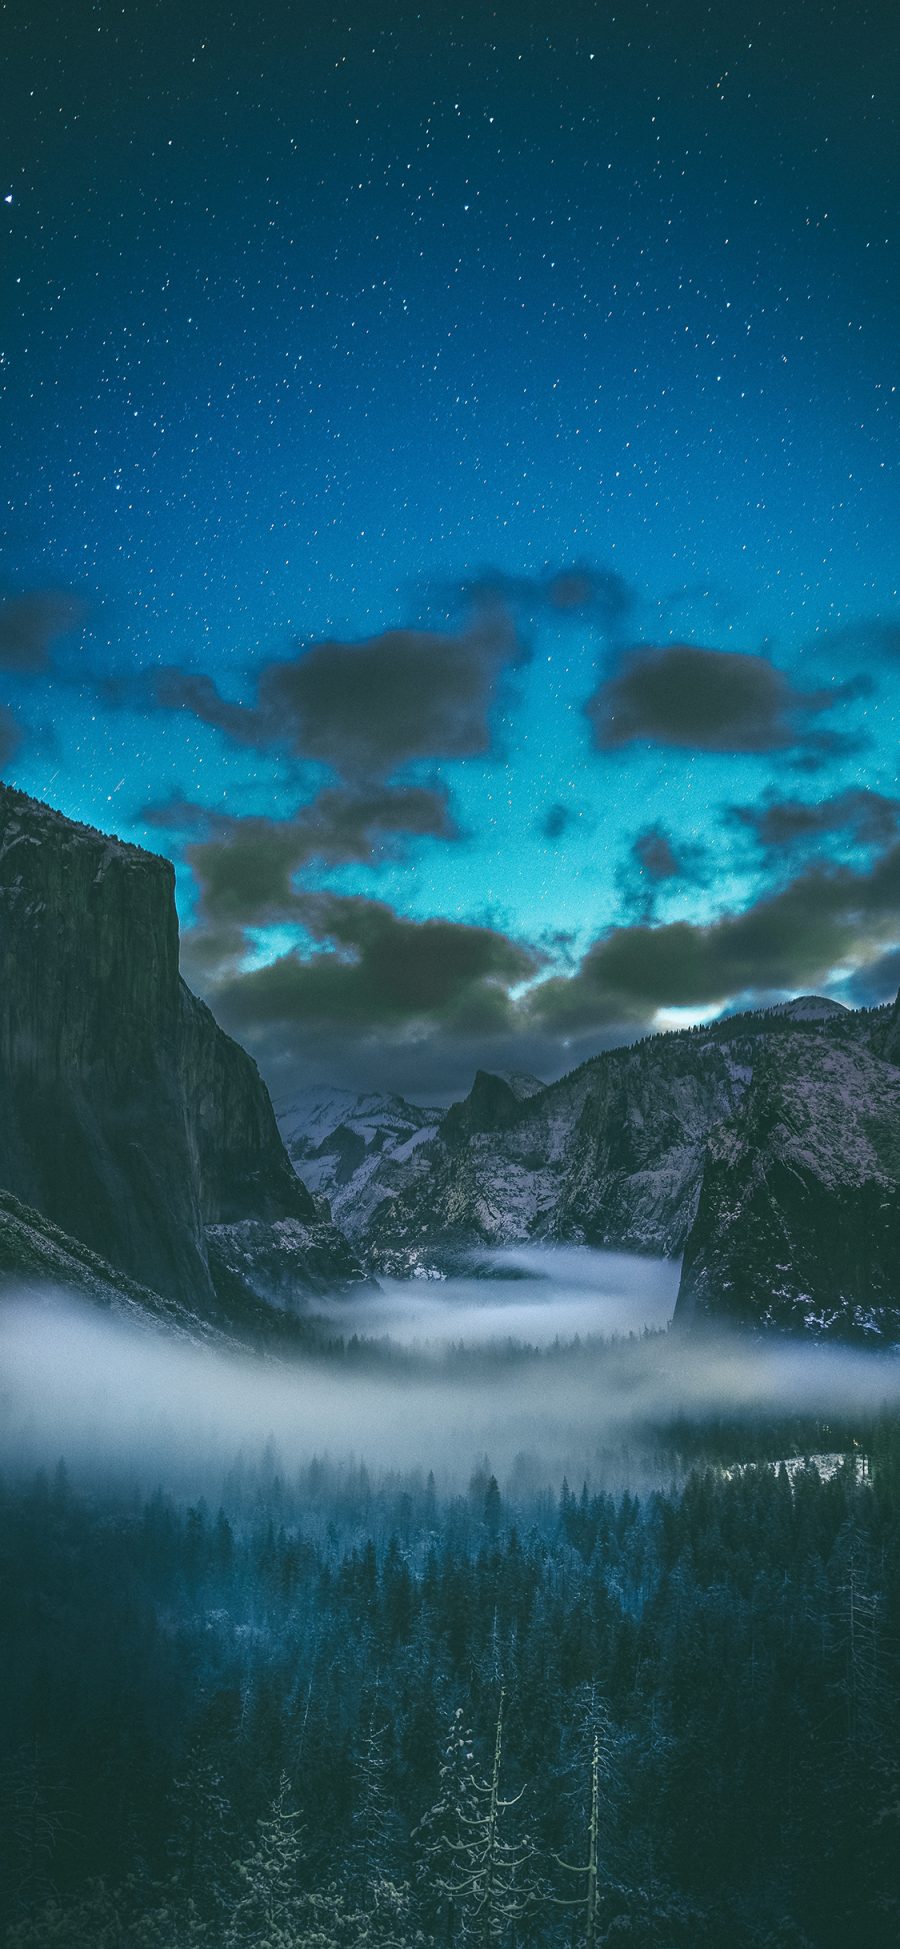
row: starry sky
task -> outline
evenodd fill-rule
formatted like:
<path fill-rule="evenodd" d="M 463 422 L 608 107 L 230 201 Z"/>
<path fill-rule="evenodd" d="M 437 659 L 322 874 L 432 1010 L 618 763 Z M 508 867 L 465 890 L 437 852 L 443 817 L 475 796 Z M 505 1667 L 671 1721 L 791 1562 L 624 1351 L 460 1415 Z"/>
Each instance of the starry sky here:
<path fill-rule="evenodd" d="M 893 997 L 900 982 L 898 419 L 900 372 L 900 15 L 885 6 L 809 0 L 794 7 L 626 0 L 617 5 L 197 5 L 194 0 L 96 0 L 84 7 L 5 0 L 5 113 L 0 135 L 3 439 L 0 593 L 0 763 L 3 777 L 70 814 L 176 860 L 185 975 L 258 1058 L 278 1097 L 308 1082 L 395 1088 L 424 1101 L 462 1092 L 478 1064 L 551 1076 L 621 1039 L 816 988 L 858 1006 Z"/>

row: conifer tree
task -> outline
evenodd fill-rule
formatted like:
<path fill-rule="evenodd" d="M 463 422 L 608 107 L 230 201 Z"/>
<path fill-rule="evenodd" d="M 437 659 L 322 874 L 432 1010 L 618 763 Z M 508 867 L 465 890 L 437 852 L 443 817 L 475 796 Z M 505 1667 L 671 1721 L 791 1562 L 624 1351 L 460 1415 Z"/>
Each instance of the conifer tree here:
<path fill-rule="evenodd" d="M 507 1799 L 501 1792 L 505 1691 L 501 1687 L 490 1776 L 480 1781 L 471 1780 L 465 1805 L 459 1809 L 459 1836 L 448 1843 L 448 1865 L 437 1884 L 459 1917 L 461 1940 L 484 1949 L 507 1939 L 531 1907 L 534 1897 L 530 1870 L 535 1850 L 528 1838 L 509 1838 L 507 1816 L 522 1798 L 524 1787 Z"/>
<path fill-rule="evenodd" d="M 350 1856 L 356 1879 L 362 1892 L 386 1869 L 393 1842 L 391 1806 L 386 1783 L 387 1764 L 385 1748 L 388 1729 L 386 1724 L 377 1727 L 371 1722 L 363 1738 L 354 1769 L 354 1796 Z"/>
<path fill-rule="evenodd" d="M 299 1827 L 300 1816 L 290 1805 L 290 1781 L 283 1773 L 268 1812 L 259 1819 L 252 1846 L 236 1867 L 240 1891 L 224 1940 L 224 1949 L 242 1949 L 250 1943 L 262 1949 L 295 1949 L 302 1861 Z"/>
<path fill-rule="evenodd" d="M 233 1815 L 218 1768 L 197 1737 L 189 1749 L 184 1766 L 173 1782 L 171 1798 L 173 1827 L 169 1850 L 175 1879 L 179 1889 L 188 1898 L 201 1900 L 204 1907 L 215 1907 L 223 1901 L 230 1876 L 230 1849 L 233 1845 Z"/>
<path fill-rule="evenodd" d="M 594 1949 L 600 1938 L 599 1902 L 602 1874 L 601 1860 L 603 1801 L 611 1770 L 612 1728 L 607 1708 L 595 1682 L 579 1687 L 576 1727 L 576 1763 L 578 1770 L 577 1802 L 585 1827 L 584 1859 L 578 1863 L 565 1860 L 558 1854 L 553 1854 L 556 1865 L 571 1880 L 567 1894 L 552 1897 L 553 1904 L 581 1913 L 580 1940 L 586 1949 Z"/>
<path fill-rule="evenodd" d="M 452 1873 L 456 1865 L 457 1851 L 463 1837 L 463 1814 L 471 1807 L 474 1787 L 474 1759 L 471 1733 L 467 1727 L 462 1708 L 458 1707 L 453 1715 L 440 1767 L 438 1798 L 422 1819 L 412 1838 L 417 1858 L 417 1878 L 423 1891 L 425 1908 L 442 1941 L 452 1945 L 456 1937 L 458 1925 L 458 1902 L 452 1886 Z"/>
<path fill-rule="evenodd" d="M 556 1864 L 567 1874 L 581 1879 L 581 1891 L 574 1896 L 552 1897 L 556 1905 L 581 1909 L 583 1920 L 582 1939 L 585 1949 L 594 1949 L 597 1939 L 599 1863 L 601 1752 L 599 1730 L 595 1729 L 591 1741 L 588 1777 L 589 1783 L 589 1803 L 586 1857 L 583 1863 L 570 1863 L 555 1855 Z"/>

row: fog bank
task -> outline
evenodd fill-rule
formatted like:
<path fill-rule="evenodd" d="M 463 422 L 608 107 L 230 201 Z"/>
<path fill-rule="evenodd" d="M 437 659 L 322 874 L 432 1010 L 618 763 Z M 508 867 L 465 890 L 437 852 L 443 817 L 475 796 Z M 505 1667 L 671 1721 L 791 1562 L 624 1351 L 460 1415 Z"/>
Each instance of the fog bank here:
<path fill-rule="evenodd" d="M 379 1279 L 382 1291 L 350 1305 L 344 1300 L 325 1310 L 330 1324 L 341 1334 L 387 1335 L 401 1345 L 439 1348 L 451 1345 L 484 1346 L 514 1340 L 536 1348 L 581 1338 L 611 1337 L 666 1327 L 672 1318 L 679 1284 L 680 1261 L 595 1250 L 582 1246 L 538 1246 L 508 1247 L 485 1255 L 485 1263 L 496 1268 L 495 1277 L 414 1278 L 409 1280 Z"/>
<path fill-rule="evenodd" d="M 202 1489 L 241 1452 L 254 1453 L 273 1438 L 285 1468 L 301 1467 L 314 1456 L 362 1461 L 375 1470 L 433 1470 L 443 1489 L 462 1485 L 485 1454 L 501 1480 L 558 1486 L 562 1476 L 612 1486 L 628 1477 L 624 1454 L 641 1448 L 654 1428 L 678 1417 L 799 1412 L 818 1416 L 863 1414 L 900 1401 L 900 1358 L 815 1344 L 695 1340 L 679 1332 L 610 1343 L 570 1339 L 588 1329 L 651 1325 L 669 1317 L 676 1269 L 652 1261 L 564 1251 L 504 1255 L 504 1273 L 537 1265 L 541 1278 L 388 1284 L 382 1297 L 339 1308 L 343 1331 L 391 1332 L 397 1345 L 349 1356 L 280 1359 L 219 1350 L 111 1317 L 61 1295 L 10 1297 L 0 1310 L 0 1455 L 5 1465 L 55 1462 Z M 527 1339 L 533 1352 L 509 1343 Z"/>

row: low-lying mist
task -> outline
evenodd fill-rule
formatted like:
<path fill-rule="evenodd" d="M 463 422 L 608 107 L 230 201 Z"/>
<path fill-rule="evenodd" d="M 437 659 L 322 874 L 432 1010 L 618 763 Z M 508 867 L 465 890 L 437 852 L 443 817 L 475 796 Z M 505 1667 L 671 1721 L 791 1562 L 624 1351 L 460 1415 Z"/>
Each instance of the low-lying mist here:
<path fill-rule="evenodd" d="M 496 1279 L 387 1283 L 382 1294 L 330 1309 L 345 1338 L 343 1350 L 308 1357 L 278 1358 L 204 1346 L 94 1310 L 61 1294 L 9 1297 L 0 1315 L 0 1457 L 6 1465 L 51 1464 L 61 1457 L 78 1469 L 207 1493 L 240 1451 L 249 1456 L 273 1440 L 284 1468 L 301 1467 L 313 1457 L 363 1462 L 375 1471 L 433 1471 L 442 1489 L 461 1487 L 484 1456 L 508 1490 L 557 1486 L 563 1477 L 611 1488 L 647 1479 L 654 1430 L 679 1418 L 800 1414 L 821 1417 L 869 1414 L 900 1399 L 900 1361 L 895 1356 L 788 1341 L 708 1340 L 661 1330 L 670 1316 L 678 1269 L 659 1261 L 565 1250 L 503 1254 Z M 347 1335 L 373 1335 L 372 1344 L 346 1347 Z"/>
<path fill-rule="evenodd" d="M 536 1348 L 580 1338 L 614 1337 L 666 1327 L 672 1318 L 679 1283 L 680 1261 L 572 1246 L 522 1246 L 494 1251 L 485 1260 L 495 1268 L 493 1277 L 381 1279 L 381 1291 L 350 1307 L 343 1300 L 326 1309 L 329 1322 L 340 1334 L 385 1335 L 402 1345 L 436 1349 L 450 1345 L 485 1346 L 515 1341 Z"/>

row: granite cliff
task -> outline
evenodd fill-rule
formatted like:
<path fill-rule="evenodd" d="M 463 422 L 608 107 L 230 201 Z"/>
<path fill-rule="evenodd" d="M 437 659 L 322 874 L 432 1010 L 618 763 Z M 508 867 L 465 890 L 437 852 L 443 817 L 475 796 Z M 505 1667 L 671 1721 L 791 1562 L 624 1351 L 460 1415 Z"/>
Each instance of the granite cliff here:
<path fill-rule="evenodd" d="M 352 1286 L 363 1277 L 355 1257 L 296 1176 L 282 1144 L 267 1091 L 251 1058 L 229 1038 L 179 977 L 173 866 L 168 861 L 76 823 L 4 785 L 0 789 L 0 1187 L 133 1280 L 208 1316 L 236 1309 L 242 1289 L 286 1307 L 308 1292 Z M 286 1238 L 292 1277 L 271 1290 L 271 1256 L 284 1265 Z M 248 1226 L 263 1265 L 257 1281 Z"/>
<path fill-rule="evenodd" d="M 724 1319 L 743 1326 L 775 1328 L 862 1340 L 900 1340 L 900 1069 L 860 1042 L 792 1037 L 787 1044 L 762 1045 L 739 1114 L 714 1126 L 707 1140 L 695 1216 L 685 1246 L 676 1320 Z"/>

